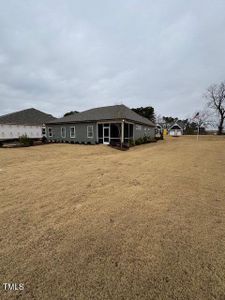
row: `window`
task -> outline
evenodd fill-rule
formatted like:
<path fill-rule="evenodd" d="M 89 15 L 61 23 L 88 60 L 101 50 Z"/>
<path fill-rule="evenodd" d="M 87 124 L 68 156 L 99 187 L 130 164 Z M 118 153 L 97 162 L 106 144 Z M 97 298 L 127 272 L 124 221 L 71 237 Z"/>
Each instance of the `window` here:
<path fill-rule="evenodd" d="M 70 127 L 70 138 L 75 138 L 75 127 Z"/>
<path fill-rule="evenodd" d="M 46 130 L 43 126 L 42 128 L 42 135 L 45 135 L 46 134 Z"/>
<path fill-rule="evenodd" d="M 66 137 L 66 128 L 65 127 L 61 127 L 61 137 L 64 138 Z"/>
<path fill-rule="evenodd" d="M 52 137 L 53 135 L 52 128 L 48 128 L 48 133 L 49 137 Z"/>
<path fill-rule="evenodd" d="M 87 126 L 87 138 L 93 138 L 93 126 Z"/>

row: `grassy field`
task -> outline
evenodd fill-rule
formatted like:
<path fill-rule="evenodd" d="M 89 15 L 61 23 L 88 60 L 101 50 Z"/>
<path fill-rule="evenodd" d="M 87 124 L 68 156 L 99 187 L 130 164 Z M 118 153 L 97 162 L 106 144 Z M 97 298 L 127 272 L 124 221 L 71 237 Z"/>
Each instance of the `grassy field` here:
<path fill-rule="evenodd" d="M 126 152 L 121 152 L 102 145 L 94 146 L 59 144 L 13 149 L 0 149 L 0 299 L 163 299 L 183 299 L 198 300 L 225 299 L 225 137 L 201 137 L 198 144 L 195 137 L 168 138 L 157 143 L 144 145 L 133 148 Z M 3 292 L 3 282 L 25 283 L 25 290 L 20 292 Z"/>

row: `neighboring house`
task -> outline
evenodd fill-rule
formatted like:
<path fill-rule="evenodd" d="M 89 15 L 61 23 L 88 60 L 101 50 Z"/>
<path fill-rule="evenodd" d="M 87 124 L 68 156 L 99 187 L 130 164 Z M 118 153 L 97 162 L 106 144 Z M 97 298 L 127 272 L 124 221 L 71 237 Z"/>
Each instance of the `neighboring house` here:
<path fill-rule="evenodd" d="M 179 136 L 183 135 L 183 130 L 182 126 L 178 124 L 178 122 L 174 123 L 168 130 L 168 134 L 171 136 Z"/>
<path fill-rule="evenodd" d="M 45 134 L 45 122 L 51 121 L 55 119 L 52 115 L 42 112 L 33 108 L 28 109 L 0 116 L 0 140 L 3 141 L 10 140 L 14 140 L 18 139 L 21 135 L 26 135 L 30 138 L 34 139 L 38 139 L 42 138 Z"/>
<path fill-rule="evenodd" d="M 149 120 L 139 115 L 124 105 L 116 105 L 114 106 L 110 106 L 91 109 L 89 110 L 71 115 L 46 123 L 47 137 L 49 141 L 58 142 L 83 143 L 101 143 L 105 144 L 122 142 L 123 143 L 129 142 L 131 140 L 136 140 L 142 137 L 147 136 L 153 139 L 155 138 L 155 124 Z"/>

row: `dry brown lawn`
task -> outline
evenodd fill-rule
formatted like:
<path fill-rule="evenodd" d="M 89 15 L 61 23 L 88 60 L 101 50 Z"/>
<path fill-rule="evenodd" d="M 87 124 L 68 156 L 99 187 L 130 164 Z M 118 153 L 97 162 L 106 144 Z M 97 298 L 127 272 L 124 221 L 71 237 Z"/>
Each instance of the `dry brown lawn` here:
<path fill-rule="evenodd" d="M 124 153 L 102 145 L 92 146 L 61 144 L 12 149 L 0 149 L 0 298 L 5 299 L 160 299 L 195 299 L 200 300 L 225 299 L 225 137 L 201 137 L 197 144 L 195 137 L 168 138 L 158 143 L 138 146 Z M 3 282 L 25 283 L 25 290 L 20 292 L 3 291 Z"/>

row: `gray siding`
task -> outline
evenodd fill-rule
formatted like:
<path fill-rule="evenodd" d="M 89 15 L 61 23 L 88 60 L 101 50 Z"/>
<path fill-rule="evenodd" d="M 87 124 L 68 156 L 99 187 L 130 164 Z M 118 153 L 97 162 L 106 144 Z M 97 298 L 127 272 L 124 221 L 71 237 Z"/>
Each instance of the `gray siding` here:
<path fill-rule="evenodd" d="M 60 141 L 64 141 L 71 142 L 71 141 L 76 142 L 83 143 L 81 142 L 87 143 L 89 142 L 93 144 L 97 141 L 96 132 L 96 123 L 82 123 L 78 124 L 55 124 L 49 125 L 49 123 L 46 127 L 48 132 L 46 132 L 48 140 Z M 88 138 L 87 135 L 87 126 L 93 126 L 93 138 Z M 71 127 L 75 127 L 75 138 L 71 138 L 70 135 L 70 129 Z M 66 136 L 64 139 L 61 135 L 61 129 L 62 127 L 66 128 Z M 52 128 L 53 136 L 54 137 L 49 137 L 49 135 L 48 128 Z"/>
<path fill-rule="evenodd" d="M 83 143 L 89 143 L 89 142 L 93 144 L 97 142 L 98 141 L 97 130 L 97 124 L 95 123 L 80 123 L 78 124 L 47 124 L 46 129 L 46 135 L 49 141 L 68 142 L 72 142 L 72 140 L 75 144 L 76 142 Z M 133 125 L 133 130 L 134 140 L 138 140 L 136 139 L 146 136 L 153 138 L 155 138 L 155 127 L 151 127 L 146 125 L 134 124 Z M 88 138 L 87 135 L 87 126 L 93 126 L 93 138 Z M 75 127 L 75 138 L 71 138 L 70 135 L 70 129 L 71 127 Z M 61 135 L 61 129 L 62 127 L 66 128 L 66 136 L 64 139 Z M 49 135 L 48 128 L 52 128 L 53 136 L 49 138 Z"/>
<path fill-rule="evenodd" d="M 155 138 L 155 127 L 151 127 L 146 125 L 134 124 L 134 140 L 136 140 L 140 138 L 144 138 L 142 137 L 147 136 L 153 139 Z"/>

